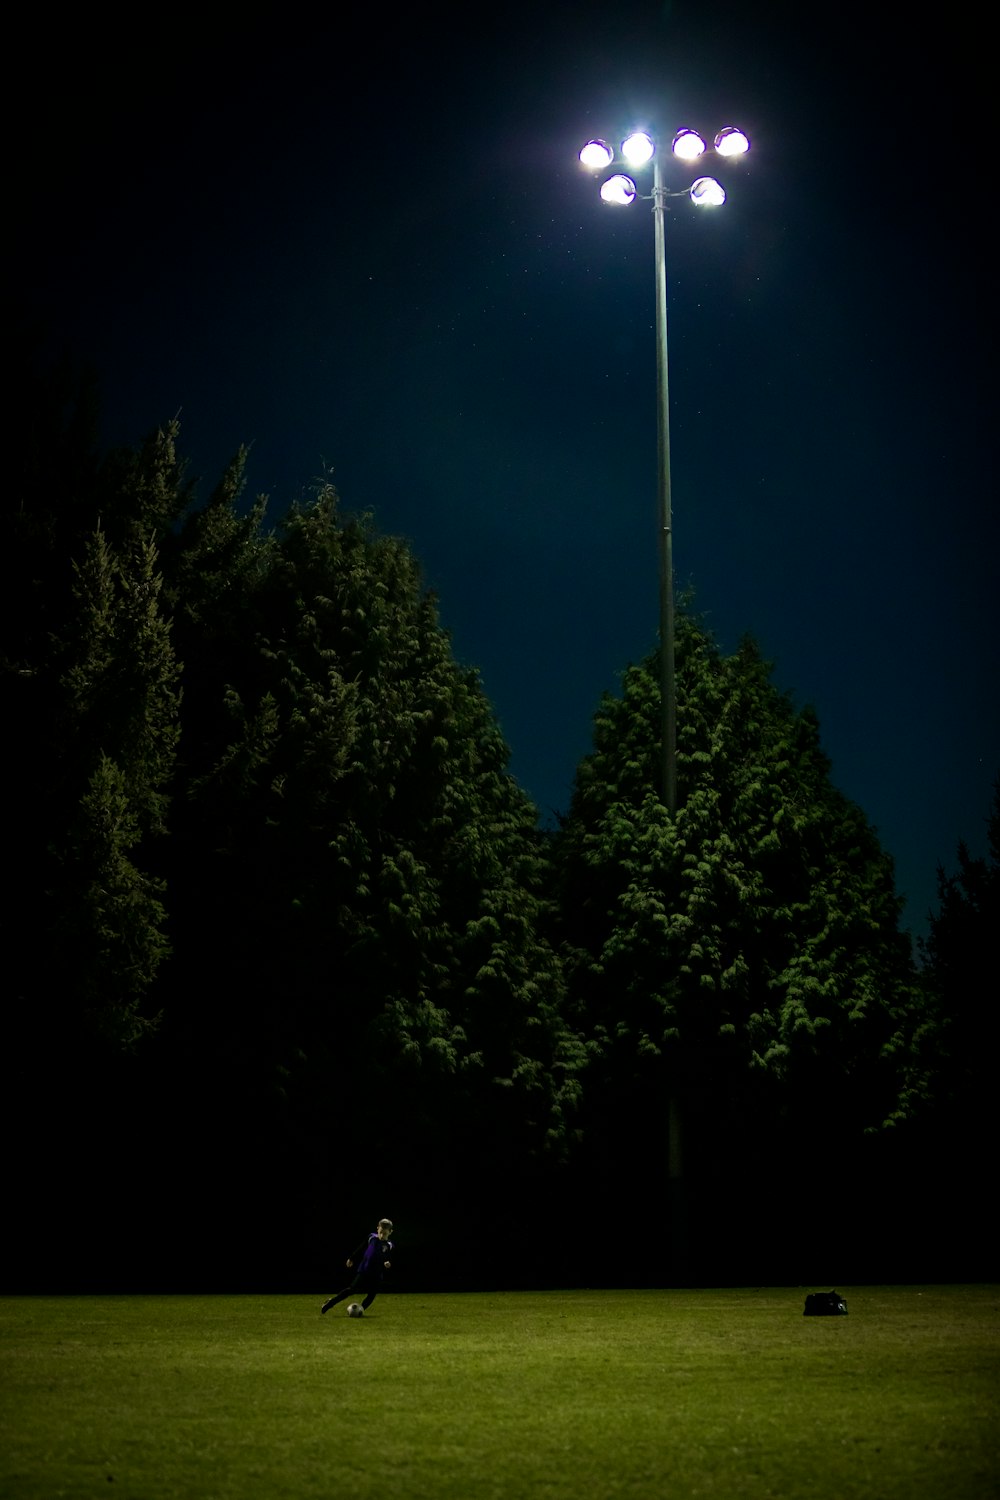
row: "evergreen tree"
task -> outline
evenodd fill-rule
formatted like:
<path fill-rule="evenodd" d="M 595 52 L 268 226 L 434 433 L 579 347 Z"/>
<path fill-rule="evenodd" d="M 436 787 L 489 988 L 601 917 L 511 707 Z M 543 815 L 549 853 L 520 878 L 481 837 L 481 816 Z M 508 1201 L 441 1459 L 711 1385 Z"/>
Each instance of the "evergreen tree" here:
<path fill-rule="evenodd" d="M 11 1039 L 26 1068 L 11 1119 L 70 1110 L 77 1122 L 71 1157 L 81 1223 L 90 1221 L 89 1176 L 133 1235 L 155 1222 L 165 1262 L 181 1242 L 163 1207 L 185 1205 L 177 1225 L 199 1221 L 199 1273 L 245 1247 L 262 1197 L 272 1206 L 257 1260 L 295 1256 L 324 1214 L 331 1167 L 360 1139 L 383 1184 L 408 1193 L 412 1217 L 449 1203 L 463 1217 L 482 1205 L 503 1221 L 514 1184 L 520 1197 L 568 1147 L 579 1089 L 579 1041 L 565 1018 L 561 965 L 540 927 L 548 899 L 546 851 L 534 809 L 506 770 L 508 751 L 476 674 L 459 666 L 408 547 L 343 514 L 329 486 L 267 534 L 263 501 L 242 505 L 245 454 L 239 453 L 205 507 L 196 506 L 177 453 L 177 425 L 169 423 L 136 450 L 66 466 L 61 493 L 50 467 L 35 477 L 20 536 L 29 609 L 2 641 L 3 693 L 19 729 L 13 781 L 36 816 L 17 853 L 22 883 L 8 909 L 18 1024 Z M 41 1242 L 50 1226 L 34 1205 Z M 134 1048 L 156 1026 L 155 1046 Z"/>
<path fill-rule="evenodd" d="M 558 841 L 561 917 L 573 998 L 581 1008 L 596 1060 L 588 1086 L 592 1135 L 606 1153 L 601 1170 L 634 1196 L 652 1158 L 659 1163 L 657 1193 L 674 1195 L 671 1227 L 676 1269 L 684 1259 L 687 1183 L 701 1190 L 699 1216 L 705 1222 L 705 1201 L 739 1194 L 741 1182 L 775 1179 L 779 1145 L 786 1154 L 785 1175 L 803 1168 L 802 1142 L 815 1154 L 842 1152 L 890 1113 L 894 1100 L 888 1052 L 899 1006 L 913 979 L 889 860 L 860 811 L 833 787 L 814 716 L 777 691 L 752 641 L 727 658 L 692 618 L 680 616 L 677 641 L 679 806 L 672 820 L 654 791 L 659 708 L 654 659 L 627 671 L 620 697 L 605 696 L 595 719 L 594 751 L 579 768 L 573 804 Z M 649 1143 L 638 1177 L 633 1167 L 638 1141 Z"/>
<path fill-rule="evenodd" d="M 162 881 L 137 867 L 130 855 L 143 841 L 164 833 L 167 796 L 178 736 L 178 668 L 159 601 L 160 584 L 155 544 L 137 542 L 132 557 L 116 557 L 99 527 L 77 569 L 77 627 L 63 645 L 60 777 L 49 790 L 66 821 L 68 838 L 53 837 L 52 907 L 55 969 L 63 994 L 77 994 L 79 1006 L 108 1034 L 129 1045 L 149 1026 L 141 1011 L 166 950 Z"/>
<path fill-rule="evenodd" d="M 924 965 L 920 1009 L 908 1033 L 909 1113 L 923 1122 L 960 1157 L 968 1157 L 968 1143 L 977 1141 L 976 1158 L 997 1144 L 996 1112 L 992 1100 L 992 1078 L 1000 1037 L 1000 1013 L 994 983 L 996 933 L 1000 928 L 1000 784 L 998 780 L 987 824 L 987 856 L 974 858 L 963 841 L 957 846 L 957 870 L 951 874 L 938 867 L 939 910 L 931 915 L 929 936 L 921 944 Z"/>
<path fill-rule="evenodd" d="M 957 871 L 938 870 L 939 910 L 931 914 L 929 936 L 919 944 L 923 963 L 918 985 L 899 1010 L 892 1052 L 903 1084 L 883 1162 L 883 1186 L 897 1223 L 897 1239 L 906 1246 L 913 1279 L 963 1279 L 992 1275 L 992 1199 L 987 1189 L 988 1165 L 1000 1144 L 992 1091 L 994 1062 L 1000 1040 L 993 974 L 995 937 L 1000 919 L 1000 782 L 987 821 L 987 855 L 973 858 L 964 842 L 957 846 Z"/>
<path fill-rule="evenodd" d="M 202 647 L 185 653 L 184 807 L 174 804 L 171 856 L 175 948 L 166 1036 L 216 1059 L 202 1093 L 217 1118 L 239 1116 L 255 1138 L 254 1174 L 269 1160 L 286 1193 L 344 1150 L 364 1117 L 365 1152 L 409 1184 L 415 1200 L 475 1171 L 484 1191 L 564 1142 L 576 1092 L 577 1043 L 563 1019 L 561 967 L 539 929 L 545 870 L 535 811 L 505 769 L 508 752 L 476 675 L 458 667 L 409 549 L 360 518 L 345 518 L 330 487 L 289 513 L 272 542 L 255 542 L 231 513 L 238 486 L 235 472 L 214 513 L 186 529 L 174 582 L 179 639 Z"/>
<path fill-rule="evenodd" d="M 133 1198 L 154 1128 L 139 1086 L 143 1050 L 135 1045 L 154 1030 L 168 941 L 166 899 L 161 866 L 177 740 L 180 692 L 161 580 L 155 524 L 134 525 L 143 507 L 129 505 L 128 492 L 176 475 L 171 438 L 150 441 L 141 459 L 100 463 L 83 441 L 86 427 L 72 407 L 56 406 L 43 380 L 35 411 L 25 392 L 26 453 L 4 570 L 15 583 L 16 610 L 5 612 L 0 657 L 8 774 L 22 813 L 11 820 L 9 852 L 17 877 L 5 901 L 8 995 L 7 1045 L 17 1066 L 4 1099 L 8 1134 L 21 1142 L 9 1194 L 25 1276 L 41 1276 L 47 1267 L 67 1276 L 62 1249 L 71 1233 L 75 1275 L 111 1263 L 114 1241 L 142 1233 Z M 60 1139 L 58 1192 L 52 1192 L 52 1138 Z"/>
<path fill-rule="evenodd" d="M 34 814 L 15 831 L 13 847 L 21 877 L 10 907 L 13 987 L 26 1037 L 44 1023 L 49 1047 L 61 1036 L 71 1053 L 89 1030 L 131 1046 L 150 1018 L 149 992 L 165 950 L 163 892 L 150 847 L 166 831 L 166 808 L 178 732 L 178 672 L 161 594 L 156 530 L 184 506 L 172 430 L 158 434 L 128 461 L 115 454 L 102 465 L 84 449 L 76 416 L 65 416 L 65 438 L 60 441 L 50 393 L 42 389 L 35 429 L 54 444 L 48 452 L 40 439 L 23 471 L 23 502 L 15 518 L 12 572 L 25 574 L 18 596 L 23 617 L 5 622 L 3 693 L 16 731 L 4 743 L 11 775 Z M 66 461 L 65 475 L 52 472 L 61 455 Z M 157 508 L 145 502 L 147 490 L 158 493 Z"/>

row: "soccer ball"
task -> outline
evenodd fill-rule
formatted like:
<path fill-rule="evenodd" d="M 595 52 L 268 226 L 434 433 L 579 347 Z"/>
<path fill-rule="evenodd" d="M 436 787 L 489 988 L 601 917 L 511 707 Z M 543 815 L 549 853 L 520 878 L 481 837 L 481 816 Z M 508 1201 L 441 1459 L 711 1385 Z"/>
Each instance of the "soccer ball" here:
<path fill-rule="evenodd" d="M 351 1303 L 348 1307 L 347 1311 L 349 1317 L 355 1318 L 359 1318 L 363 1316 L 363 1309 L 361 1305 L 357 1303 Z"/>

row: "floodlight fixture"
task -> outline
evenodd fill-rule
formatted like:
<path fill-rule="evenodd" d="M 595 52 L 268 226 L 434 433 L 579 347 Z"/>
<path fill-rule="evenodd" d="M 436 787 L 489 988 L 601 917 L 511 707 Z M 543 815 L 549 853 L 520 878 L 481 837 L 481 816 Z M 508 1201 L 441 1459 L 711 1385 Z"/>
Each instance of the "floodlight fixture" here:
<path fill-rule="evenodd" d="M 603 184 L 600 190 L 600 195 L 603 201 L 618 205 L 630 205 L 636 196 L 636 185 L 629 177 L 620 174 L 611 177 Z"/>
<path fill-rule="evenodd" d="M 613 149 L 604 141 L 600 139 L 594 139 L 586 143 L 579 153 L 579 159 L 583 165 L 589 169 L 597 171 L 607 168 L 614 159 Z"/>
<path fill-rule="evenodd" d="M 619 172 L 607 178 L 599 188 L 602 201 L 615 205 L 631 205 L 638 195 L 651 204 L 654 232 L 655 318 L 656 340 L 660 619 L 660 775 L 662 799 L 671 820 L 677 812 L 677 716 L 673 558 L 673 531 L 670 462 L 665 231 L 668 201 L 688 196 L 696 206 L 708 207 L 724 205 L 727 195 L 718 180 L 708 176 L 698 177 L 686 191 L 668 189 L 664 181 L 665 152 L 645 130 L 636 130 L 620 143 L 621 157 L 633 171 L 652 163 L 652 192 L 640 196 L 634 179 Z M 687 126 L 677 131 L 672 143 L 672 153 L 691 170 L 707 149 L 705 137 Z M 578 154 L 581 164 L 600 175 L 612 169 L 616 153 L 608 142 L 598 138 L 588 141 Z M 720 130 L 713 141 L 715 151 L 724 158 L 741 156 L 750 149 L 747 135 L 733 125 Z"/>
<path fill-rule="evenodd" d="M 729 126 L 720 131 L 715 138 L 714 144 L 716 152 L 725 157 L 736 157 L 745 154 L 750 150 L 749 137 L 737 127 Z"/>
<path fill-rule="evenodd" d="M 676 133 L 672 146 L 672 151 L 680 160 L 691 161 L 698 159 L 704 152 L 706 148 L 705 141 L 694 129 L 684 128 Z"/>
<path fill-rule="evenodd" d="M 655 148 L 652 138 L 646 133 L 642 131 L 636 131 L 629 135 L 621 144 L 622 155 L 627 162 L 634 167 L 642 166 L 648 162 L 654 154 Z"/>
<path fill-rule="evenodd" d="M 726 202 L 726 194 L 720 183 L 711 177 L 700 177 L 690 187 L 690 197 L 693 203 L 699 206 L 720 206 Z"/>

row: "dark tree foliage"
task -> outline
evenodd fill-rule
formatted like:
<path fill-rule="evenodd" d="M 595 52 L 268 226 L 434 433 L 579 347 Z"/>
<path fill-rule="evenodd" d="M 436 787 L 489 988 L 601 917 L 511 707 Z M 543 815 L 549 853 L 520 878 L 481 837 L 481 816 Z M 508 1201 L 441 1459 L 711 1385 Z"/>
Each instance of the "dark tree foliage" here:
<path fill-rule="evenodd" d="M 579 768 L 573 803 L 557 843 L 559 898 L 570 993 L 594 1058 L 586 1097 L 600 1173 L 634 1199 L 643 1187 L 671 1209 L 669 1230 L 677 1265 L 683 1260 L 688 1211 L 695 1235 L 717 1227 L 706 1203 L 737 1205 L 776 1223 L 770 1189 L 817 1162 L 842 1159 L 897 1106 L 891 1044 L 914 983 L 907 940 L 899 932 L 892 866 L 860 810 L 834 788 L 813 712 L 797 710 L 777 688 L 752 641 L 727 658 L 694 619 L 682 615 L 677 626 L 679 808 L 673 821 L 655 792 L 659 706 L 655 660 L 627 670 L 620 697 L 605 696 L 595 719 L 594 750 Z"/>
<path fill-rule="evenodd" d="M 678 623 L 680 808 L 672 820 L 655 794 L 659 701 L 653 661 L 628 670 L 621 695 L 603 700 L 567 819 L 555 837 L 539 834 L 535 809 L 507 772 L 508 750 L 476 673 L 459 665 L 408 546 L 343 511 L 329 484 L 268 530 L 265 502 L 244 503 L 245 453 L 239 453 L 205 504 L 195 503 L 171 423 L 135 450 L 95 456 L 86 382 L 37 369 L 19 393 L 24 449 L 3 503 L 0 676 L 13 881 L 5 901 L 10 1067 L 6 1128 L 23 1143 L 11 1171 L 11 1200 L 23 1223 L 22 1263 L 43 1267 L 71 1224 L 77 1283 L 182 1285 L 321 1284 L 333 1236 L 374 1211 L 406 1223 L 412 1274 L 427 1276 L 439 1238 L 475 1227 L 509 1282 L 540 1207 L 573 1219 L 577 1276 L 662 1282 L 680 1274 L 741 1274 L 707 1246 L 751 1225 L 761 1274 L 804 1275 L 799 1250 L 826 1230 L 833 1182 L 851 1208 L 841 1235 L 870 1244 L 873 1213 L 844 1183 L 886 1167 L 912 1197 L 914 1152 L 944 1173 L 949 1153 L 989 1133 L 986 1071 L 996 1045 L 996 1008 L 988 988 L 997 900 L 997 812 L 991 824 L 991 864 L 959 852 L 959 873 L 945 878 L 919 984 L 901 933 L 891 865 L 862 813 L 833 787 L 814 716 L 777 691 L 752 642 L 727 658 L 690 615 Z M 671 1261 L 653 1236 L 641 1263 L 586 1260 L 580 1241 L 603 1246 L 640 1215 L 669 1237 Z M 58 1192 L 50 1192 L 52 1136 L 59 1136 Z M 486 1274 L 473 1245 L 468 1276 Z"/>
<path fill-rule="evenodd" d="M 60 647 L 62 711 L 55 724 L 59 735 L 58 767 L 68 773 L 49 789 L 66 824 L 63 836 L 53 829 L 51 883 L 45 893 L 51 908 L 54 968 L 62 995 L 73 994 L 81 1015 L 126 1044 L 134 1042 L 151 1023 L 142 1011 L 168 947 L 164 932 L 163 882 L 136 864 L 133 856 L 143 842 L 165 834 L 169 785 L 179 731 L 179 670 L 172 650 L 169 625 L 161 613 L 155 544 L 135 541 L 133 552 L 116 557 L 100 528 L 87 545 L 76 573 L 74 628 Z"/>
<path fill-rule="evenodd" d="M 996 977 L 996 938 L 1000 925 L 1000 783 L 987 822 L 987 856 L 972 857 L 963 842 L 958 845 L 956 871 L 938 870 L 939 910 L 930 914 L 930 935 L 919 944 L 923 963 L 918 985 L 900 1012 L 892 1049 L 902 1082 L 899 1104 L 883 1157 L 883 1188 L 900 1237 L 907 1236 L 915 1248 L 913 1274 L 944 1279 L 989 1278 L 995 1269 L 991 1166 L 1000 1144 L 994 1096 L 995 1061 L 1000 1043 Z"/>
<path fill-rule="evenodd" d="M 577 1092 L 576 1042 L 562 1019 L 562 971 L 538 928 L 545 870 L 534 809 L 505 770 L 508 752 L 476 676 L 458 667 L 408 548 L 359 519 L 344 518 L 330 487 L 289 513 L 276 536 L 265 539 L 233 510 L 239 472 L 234 471 L 205 513 L 189 521 L 175 575 L 177 648 L 185 660 L 185 705 L 180 756 L 184 798 L 175 797 L 170 868 L 176 895 L 167 1039 L 212 1059 L 213 1107 L 259 1137 L 253 1157 L 287 1178 L 290 1144 L 316 1183 L 361 1144 L 368 1165 L 386 1159 L 415 1198 L 474 1173 L 494 1186 L 536 1155 L 566 1144 L 568 1114 Z"/>
<path fill-rule="evenodd" d="M 931 914 L 929 937 L 920 944 L 923 962 L 923 999 L 918 1026 L 910 1038 L 908 1080 L 911 1089 L 910 1104 L 913 1117 L 932 1119 L 935 1132 L 962 1142 L 961 1158 L 997 1147 L 998 1136 L 992 1086 L 1000 1038 L 1000 1005 L 997 998 L 997 936 L 1000 931 L 1000 784 L 998 780 L 987 824 L 987 856 L 973 858 L 963 841 L 957 846 L 957 869 L 952 873 L 938 867 L 939 911 Z"/>
<path fill-rule="evenodd" d="M 0 667 L 5 781 L 9 792 L 6 851 L 11 875 L 3 903 L 6 1006 L 4 1122 L 12 1149 L 7 1202 L 17 1230 L 15 1263 L 29 1276 L 80 1274 L 106 1251 L 105 1238 L 127 1238 L 129 1171 L 149 1138 L 150 1122 L 137 1095 L 139 1044 L 155 1032 L 159 985 L 168 951 L 166 895 L 160 868 L 179 727 L 180 690 L 157 545 L 165 513 L 151 514 L 147 496 L 167 488 L 183 506 L 172 432 L 157 433 L 137 454 L 100 461 L 90 443 L 91 405 L 87 381 L 35 367 L 27 357 L 16 397 L 22 442 L 10 487 L 4 490 L 3 604 Z"/>
<path fill-rule="evenodd" d="M 235 1256 L 248 1277 L 264 1263 L 314 1277 L 323 1263 L 315 1236 L 331 1216 L 390 1210 L 415 1232 L 422 1214 L 508 1213 L 512 1187 L 539 1180 L 568 1148 L 578 1092 L 579 1046 L 565 1019 L 561 967 L 542 930 L 547 858 L 534 809 L 506 771 L 508 752 L 476 674 L 459 667 L 407 546 L 342 513 L 328 485 L 267 532 L 264 503 L 242 504 L 246 454 L 239 454 L 206 504 L 197 505 L 177 455 L 174 423 L 139 447 L 98 459 L 88 441 L 81 383 L 38 370 L 22 391 L 25 456 L 5 503 L 4 608 L 0 660 L 9 786 L 28 817 L 16 821 L 9 847 L 18 876 L 5 908 L 13 1015 L 7 1036 L 19 1075 L 4 1104 L 24 1140 L 12 1201 L 32 1204 L 25 1256 L 37 1255 L 63 1213 L 90 1227 L 110 1280 L 134 1268 L 125 1245 L 141 1241 L 150 1275 L 232 1277 Z M 60 1206 L 41 1189 L 43 1145 L 67 1120 L 74 1126 L 63 1147 Z"/>
<path fill-rule="evenodd" d="M 50 1049 L 64 1044 L 71 1054 L 80 1043 L 101 1033 L 117 1045 L 131 1046 L 151 1024 L 150 991 L 166 950 L 162 884 L 155 871 L 154 844 L 163 837 L 179 724 L 179 671 L 163 606 L 157 539 L 167 517 L 165 494 L 177 514 L 183 505 L 173 431 L 159 432 L 134 456 L 113 455 L 101 466 L 81 445 L 72 407 L 61 427 L 38 420 L 12 522 L 14 550 L 8 561 L 20 616 L 5 622 L 2 687 L 7 722 L 17 726 L 3 746 L 11 785 L 18 787 L 25 816 L 14 820 L 11 852 L 20 875 L 7 912 L 15 938 L 11 968 L 20 1027 L 44 1029 Z M 38 407 L 47 412 L 52 400 L 47 392 Z"/>

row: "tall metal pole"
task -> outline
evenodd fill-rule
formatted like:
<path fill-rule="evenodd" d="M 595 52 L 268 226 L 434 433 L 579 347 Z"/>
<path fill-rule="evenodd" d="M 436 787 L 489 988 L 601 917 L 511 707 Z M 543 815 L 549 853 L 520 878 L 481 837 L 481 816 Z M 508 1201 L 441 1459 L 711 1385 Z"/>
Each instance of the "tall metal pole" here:
<path fill-rule="evenodd" d="M 675 624 L 672 537 L 667 330 L 667 286 L 665 252 L 665 198 L 660 155 L 658 150 L 654 156 L 653 212 L 654 216 L 658 424 L 658 484 L 660 628 L 661 742 L 661 795 L 671 817 L 675 816 L 677 803 L 675 655 L 674 636 Z"/>

